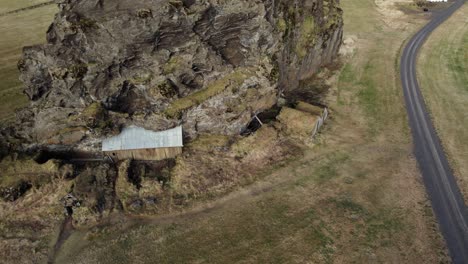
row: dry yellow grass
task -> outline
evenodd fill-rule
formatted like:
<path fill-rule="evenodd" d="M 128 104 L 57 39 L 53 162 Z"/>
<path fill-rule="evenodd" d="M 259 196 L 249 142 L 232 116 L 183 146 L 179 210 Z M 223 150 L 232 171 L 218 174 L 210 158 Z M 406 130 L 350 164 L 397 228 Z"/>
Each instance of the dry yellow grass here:
<path fill-rule="evenodd" d="M 278 121 L 282 124 L 286 133 L 290 135 L 295 136 L 306 138 L 308 137 L 311 138 L 311 134 L 315 127 L 320 116 L 318 115 L 313 115 L 307 112 L 299 110 L 286 107 L 283 107 L 280 113 L 277 117 Z"/>
<path fill-rule="evenodd" d="M 57 163 L 53 160 L 48 161 L 44 164 L 39 164 L 32 160 L 17 160 L 13 161 L 11 158 L 7 157 L 0 162 L 0 187 L 9 187 L 14 186 L 19 182 L 26 180 L 36 185 L 40 185 L 38 182 L 50 180 L 53 176 L 59 174 L 59 167 Z"/>
<path fill-rule="evenodd" d="M 466 201 L 468 196 L 468 143 L 468 30 L 468 20 L 466 15 L 468 11 L 468 6 L 465 5 L 451 18 L 434 32 L 423 47 L 418 63 L 418 76 L 423 94 L 431 112 L 436 128 L 448 155 Z"/>

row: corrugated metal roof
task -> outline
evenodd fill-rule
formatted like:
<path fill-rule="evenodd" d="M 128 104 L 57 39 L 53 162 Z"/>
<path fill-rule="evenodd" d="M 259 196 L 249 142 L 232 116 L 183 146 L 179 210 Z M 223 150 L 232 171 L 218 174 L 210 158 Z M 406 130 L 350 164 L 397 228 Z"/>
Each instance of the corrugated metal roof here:
<path fill-rule="evenodd" d="M 144 128 L 133 126 L 123 129 L 120 135 L 105 139 L 102 144 L 102 151 L 130 150 L 139 149 L 147 149 L 169 147 L 183 147 L 182 127 L 180 126 L 169 130 L 156 132 L 144 129 Z"/>

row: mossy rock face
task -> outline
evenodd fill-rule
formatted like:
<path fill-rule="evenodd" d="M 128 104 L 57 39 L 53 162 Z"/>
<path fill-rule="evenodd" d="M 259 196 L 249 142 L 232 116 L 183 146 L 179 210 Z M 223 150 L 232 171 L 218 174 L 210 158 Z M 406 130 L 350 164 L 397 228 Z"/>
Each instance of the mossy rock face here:
<path fill-rule="evenodd" d="M 171 98 L 177 95 L 178 95 L 178 91 L 177 86 L 176 86 L 169 80 L 165 80 L 165 81 L 158 85 L 157 88 L 161 95 L 168 98 Z"/>
<path fill-rule="evenodd" d="M 169 59 L 169 60 L 163 67 L 163 72 L 165 75 L 173 73 L 179 68 L 181 67 L 181 63 L 183 62 L 183 58 L 179 56 L 174 56 Z"/>
<path fill-rule="evenodd" d="M 145 72 L 141 73 L 135 74 L 135 76 L 127 81 L 135 85 L 144 85 L 149 84 L 153 77 L 152 73 L 148 72 Z"/>
<path fill-rule="evenodd" d="M 51 69 L 51 76 L 55 79 L 63 80 L 64 79 L 67 77 L 69 70 L 65 68 L 54 68 L 56 69 Z"/>
<path fill-rule="evenodd" d="M 49 145 L 75 146 L 81 142 L 89 133 L 93 133 L 102 130 L 100 123 L 106 122 L 106 120 L 97 120 L 94 124 L 94 120 L 91 124 L 85 126 L 83 122 L 75 120 L 68 126 L 63 125 L 50 132 L 47 136 L 41 139 L 43 145 Z M 107 128 L 110 125 L 104 124 L 106 125 L 101 125 Z M 82 125 L 75 126 L 74 123 L 78 123 Z"/>
<path fill-rule="evenodd" d="M 84 77 L 88 71 L 88 69 L 86 65 L 84 64 L 74 64 L 76 65 L 72 65 L 68 70 L 69 73 L 72 78 L 79 79 Z"/>
<path fill-rule="evenodd" d="M 108 118 L 108 111 L 104 107 L 101 102 L 93 102 L 84 109 L 77 117 L 86 124 L 86 127 L 91 129 L 95 132 L 100 133 L 108 129 L 111 129 L 113 125 L 112 119 Z M 86 133 L 89 129 L 74 129 L 80 131 L 81 131 Z M 75 115 L 72 119 L 73 120 L 77 118 Z"/>
<path fill-rule="evenodd" d="M 316 25 L 314 17 L 310 16 L 304 18 L 304 20 L 300 28 L 300 36 L 297 42 L 295 49 L 296 54 L 301 58 L 303 58 L 309 53 L 309 49 L 313 47 L 315 45 L 316 39 Z"/>
<path fill-rule="evenodd" d="M 244 98 L 236 98 L 238 99 L 230 100 L 230 101 L 226 103 L 228 113 L 242 113 L 242 112 L 247 110 L 248 106 L 247 103 Z"/>
<path fill-rule="evenodd" d="M 288 26 L 286 22 L 283 18 L 279 18 L 276 25 L 278 30 L 283 33 L 287 33 L 286 32 Z"/>
<path fill-rule="evenodd" d="M 85 136 L 88 131 L 89 131 L 87 127 L 81 126 L 71 126 L 63 128 L 57 131 L 48 138 L 47 143 L 53 145 L 57 144 L 66 145 L 73 145 L 81 141 Z"/>
<path fill-rule="evenodd" d="M 323 12 L 326 16 L 326 19 L 323 27 L 322 28 L 322 32 L 326 32 L 330 35 L 332 33 L 334 28 L 336 28 L 340 26 L 342 22 L 342 10 L 338 7 L 331 4 L 333 3 L 326 1 L 324 1 L 324 8 Z"/>
<path fill-rule="evenodd" d="M 100 117 L 105 113 L 105 109 L 100 102 L 93 102 L 84 109 L 81 114 L 82 117 L 88 119 L 96 119 Z"/>
<path fill-rule="evenodd" d="M 168 117 L 173 118 L 180 118 L 182 112 L 190 108 L 200 104 L 212 97 L 224 91 L 228 87 L 236 87 L 241 86 L 244 81 L 249 77 L 253 75 L 252 71 L 245 68 L 241 68 L 228 75 L 210 84 L 204 89 L 196 92 L 190 95 L 180 99 L 176 100 L 167 108 L 165 112 Z"/>
<path fill-rule="evenodd" d="M 256 98 L 258 98 L 259 94 L 259 91 L 257 89 L 253 88 L 250 88 L 246 90 L 245 96 L 244 96 L 246 100 L 251 101 Z"/>
<path fill-rule="evenodd" d="M 272 82 L 277 83 L 280 77 L 280 71 L 278 63 L 275 60 L 272 70 L 270 72 L 269 77 L 268 79 Z"/>
<path fill-rule="evenodd" d="M 144 19 L 153 17 L 153 15 L 151 9 L 140 9 L 139 11 L 138 9 L 137 16 L 140 18 Z"/>
<path fill-rule="evenodd" d="M 26 93 L 39 109 L 35 109 L 39 113 L 23 124 L 17 125 L 29 129 L 25 124 L 32 124 L 36 135 L 31 135 L 30 140 L 41 144 L 71 142 L 77 147 L 99 149 L 99 141 L 110 134 L 109 127 L 116 128 L 126 125 L 140 125 L 145 122 L 152 130 L 162 130 L 183 123 L 187 138 L 196 138 L 201 133 L 236 135 L 248 124 L 252 116 L 270 107 L 281 92 L 298 88 L 300 81 L 314 75 L 322 65 L 328 64 L 337 53 L 341 40 L 341 13 L 336 0 L 272 1 L 209 1 L 182 0 L 166 1 L 142 1 L 114 0 L 104 4 L 91 0 L 75 1 L 62 1 L 61 8 L 47 34 L 48 44 L 26 48 L 19 66 Z M 48 131 L 60 130 L 65 127 L 87 127 L 82 139 L 79 130 L 67 131 L 48 143 Z M 108 111 L 106 116 L 93 104 L 85 109 L 81 119 L 74 109 L 80 109 L 91 102 L 101 102 Z M 109 112 L 129 114 L 125 117 L 116 118 Z M 246 95 L 245 89 L 254 89 Z M 72 121 L 69 114 L 77 118 Z M 118 10 L 118 14 L 108 10 Z"/>

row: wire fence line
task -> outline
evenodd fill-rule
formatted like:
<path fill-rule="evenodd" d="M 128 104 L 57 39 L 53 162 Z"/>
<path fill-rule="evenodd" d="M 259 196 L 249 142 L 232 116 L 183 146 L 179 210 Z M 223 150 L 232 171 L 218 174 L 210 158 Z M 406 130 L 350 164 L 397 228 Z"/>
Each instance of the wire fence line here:
<path fill-rule="evenodd" d="M 49 1 L 47 2 L 41 3 L 34 5 L 18 9 L 1 13 L 0 12 L 0 17 L 1 17 L 12 14 L 18 13 L 20 12 L 29 10 L 39 8 L 44 6 L 51 5 L 55 3 L 54 1 Z"/>

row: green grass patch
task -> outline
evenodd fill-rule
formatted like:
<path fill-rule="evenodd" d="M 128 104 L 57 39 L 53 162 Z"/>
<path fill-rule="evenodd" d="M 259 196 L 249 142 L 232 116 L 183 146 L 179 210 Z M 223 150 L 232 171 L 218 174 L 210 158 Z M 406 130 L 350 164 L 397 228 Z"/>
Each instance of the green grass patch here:
<path fill-rule="evenodd" d="M 354 239 L 364 246 L 375 249 L 381 247 L 390 247 L 395 245 L 395 235 L 409 229 L 409 225 L 406 225 L 399 210 L 389 207 L 380 207 L 376 209 L 367 208 L 363 205 L 357 202 L 351 197 L 345 196 L 347 197 L 337 197 L 328 199 L 329 204 L 328 211 L 334 211 L 336 216 L 345 218 L 352 223 L 355 235 Z"/>
<path fill-rule="evenodd" d="M 461 42 L 459 46 L 452 51 L 451 53 L 447 54 L 448 60 L 447 66 L 450 70 L 453 77 L 460 85 L 460 87 L 463 87 L 465 91 L 468 91 L 468 33 L 465 33 Z M 453 49 L 448 49 L 451 50 Z"/>
<path fill-rule="evenodd" d="M 370 62 L 366 64 L 363 75 L 359 81 L 358 84 L 361 88 L 357 95 L 358 95 L 359 101 L 363 108 L 366 114 L 370 117 L 375 121 L 379 118 L 379 106 L 378 89 L 376 84 L 373 78 L 374 74 L 373 66 Z"/>
<path fill-rule="evenodd" d="M 323 164 L 319 165 L 314 171 L 314 175 L 318 180 L 320 182 L 324 182 L 334 178 L 338 176 L 338 168 L 342 167 L 344 162 L 348 161 L 350 157 L 347 154 L 343 153 L 334 153 L 331 158 Z"/>
<path fill-rule="evenodd" d="M 353 67 L 350 63 L 346 63 L 340 73 L 339 78 L 339 83 L 342 84 L 348 84 L 348 85 L 354 82 L 355 82 L 356 78 L 355 76 L 356 74 L 352 67 Z M 341 88 L 341 85 L 340 86 Z"/>
<path fill-rule="evenodd" d="M 343 97 L 340 92 L 351 90 L 356 79 L 356 73 L 353 69 L 353 67 L 350 63 L 346 63 L 341 70 L 341 71 L 338 78 L 338 93 L 337 98 L 339 106 L 340 105 L 345 105 L 346 103 L 343 99 Z"/>
<path fill-rule="evenodd" d="M 407 228 L 404 224 L 403 220 L 400 216 L 396 214 L 394 210 L 386 209 L 382 209 L 377 212 L 373 214 L 366 218 L 366 228 L 364 232 L 366 238 L 365 243 L 372 247 L 376 248 L 380 246 L 389 246 L 393 244 L 393 238 L 395 234 Z"/>
<path fill-rule="evenodd" d="M 332 199 L 332 200 L 336 205 L 338 209 L 348 211 L 354 213 L 362 214 L 366 212 L 365 208 L 361 205 L 357 203 L 350 198 L 345 198 L 343 199 Z"/>
<path fill-rule="evenodd" d="M 303 187 L 307 185 L 310 181 L 315 181 L 320 184 L 328 181 L 339 176 L 339 170 L 346 162 L 350 160 L 350 156 L 346 153 L 334 153 L 315 164 L 314 165 L 314 169 L 312 173 L 306 176 L 298 178 L 294 183 L 294 185 Z"/>

